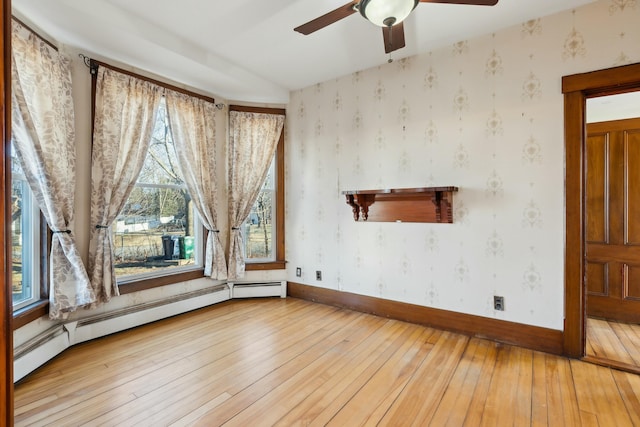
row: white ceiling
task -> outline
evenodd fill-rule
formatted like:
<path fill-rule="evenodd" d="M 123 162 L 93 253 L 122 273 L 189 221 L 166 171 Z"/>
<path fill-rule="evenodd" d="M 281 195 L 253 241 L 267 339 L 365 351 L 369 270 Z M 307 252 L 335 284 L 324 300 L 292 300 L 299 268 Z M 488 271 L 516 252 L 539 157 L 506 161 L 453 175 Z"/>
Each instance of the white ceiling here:
<path fill-rule="evenodd" d="M 307 36 L 294 32 L 293 28 L 345 4 L 346 0 L 13 0 L 14 14 L 42 30 L 59 43 L 81 48 L 105 58 L 112 59 L 230 100 L 266 103 L 288 103 L 289 91 L 386 63 L 389 57 L 384 52 L 381 29 L 368 22 L 358 14 L 354 14 L 332 25 Z M 405 22 L 406 47 L 393 53 L 392 58 L 398 59 L 435 49 L 523 22 L 589 3 L 595 0 L 501 0 L 494 7 L 421 3 Z"/>

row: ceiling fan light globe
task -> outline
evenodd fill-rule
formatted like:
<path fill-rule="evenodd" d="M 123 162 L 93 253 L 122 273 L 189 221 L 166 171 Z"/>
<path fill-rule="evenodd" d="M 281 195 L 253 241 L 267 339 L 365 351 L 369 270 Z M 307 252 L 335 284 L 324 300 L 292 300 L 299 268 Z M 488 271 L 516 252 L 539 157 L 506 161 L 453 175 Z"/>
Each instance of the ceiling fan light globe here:
<path fill-rule="evenodd" d="M 374 24 L 381 27 L 387 27 L 389 22 L 393 22 L 394 25 L 404 21 L 417 5 L 420 0 L 361 0 L 359 4 L 359 10 L 362 16 Z"/>

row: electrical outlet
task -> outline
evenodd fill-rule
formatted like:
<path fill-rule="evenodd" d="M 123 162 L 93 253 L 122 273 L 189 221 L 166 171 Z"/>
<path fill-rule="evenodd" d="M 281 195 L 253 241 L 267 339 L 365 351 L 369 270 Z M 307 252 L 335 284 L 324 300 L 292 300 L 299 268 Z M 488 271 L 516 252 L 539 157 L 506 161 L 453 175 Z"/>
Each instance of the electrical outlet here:
<path fill-rule="evenodd" d="M 504 311 L 505 310 L 504 301 L 504 297 L 500 296 L 494 296 L 494 310 L 500 311 Z"/>
<path fill-rule="evenodd" d="M 302 271 L 300 267 L 297 267 L 296 270 L 296 277 L 301 277 Z"/>
<path fill-rule="evenodd" d="M 322 279 L 322 272 L 318 270 L 317 272 L 316 270 L 316 279 L 317 281 L 321 281 Z"/>

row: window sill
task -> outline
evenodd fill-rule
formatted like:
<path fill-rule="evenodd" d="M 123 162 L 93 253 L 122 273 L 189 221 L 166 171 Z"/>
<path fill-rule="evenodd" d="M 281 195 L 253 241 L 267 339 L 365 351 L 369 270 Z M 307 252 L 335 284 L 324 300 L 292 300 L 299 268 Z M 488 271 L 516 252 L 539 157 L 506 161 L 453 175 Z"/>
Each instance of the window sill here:
<path fill-rule="evenodd" d="M 22 308 L 13 312 L 13 330 L 16 330 L 41 317 L 48 315 L 49 301 L 47 300 L 40 300 L 28 306 Z"/>
<path fill-rule="evenodd" d="M 119 284 L 120 294 L 126 294 L 182 282 L 202 278 L 204 277 L 204 269 L 200 268 L 191 271 L 172 274 L 159 277 L 140 280 L 134 280 Z M 49 300 L 41 300 L 30 305 L 14 311 L 13 316 L 12 329 L 16 330 L 41 317 L 48 315 L 49 304 Z"/>
<path fill-rule="evenodd" d="M 282 260 L 280 261 L 276 261 L 261 263 L 245 263 L 245 271 L 252 271 L 275 270 L 282 270 L 286 268 L 286 261 Z"/>
<path fill-rule="evenodd" d="M 124 282 L 119 282 L 118 285 L 121 296 L 122 295 L 168 285 L 197 279 L 205 277 L 203 268 L 199 268 L 190 271 L 164 275 L 162 276 L 137 280 L 131 280 Z"/>
<path fill-rule="evenodd" d="M 119 290 L 121 295 L 155 288 L 205 277 L 204 274 L 204 269 L 200 268 L 191 271 L 172 274 L 158 277 L 139 280 L 133 280 L 119 283 Z M 29 306 L 16 310 L 13 314 L 13 331 L 39 318 L 48 314 L 49 300 L 41 300 Z M 250 263 L 246 264 L 245 271 L 252 271 L 281 270 L 286 269 L 286 261 L 275 261 L 264 263 Z"/>

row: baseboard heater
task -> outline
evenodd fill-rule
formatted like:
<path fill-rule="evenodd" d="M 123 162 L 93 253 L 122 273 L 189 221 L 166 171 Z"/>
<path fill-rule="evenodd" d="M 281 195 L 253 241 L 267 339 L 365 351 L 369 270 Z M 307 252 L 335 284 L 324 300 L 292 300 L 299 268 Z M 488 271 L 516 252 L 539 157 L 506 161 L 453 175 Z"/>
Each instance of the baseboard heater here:
<path fill-rule="evenodd" d="M 19 380 L 54 357 L 73 345 L 149 323 L 229 300 L 231 296 L 230 286 L 222 284 L 214 287 L 187 293 L 161 300 L 150 302 L 56 326 L 44 332 L 14 349 L 14 382 Z"/>
<path fill-rule="evenodd" d="M 230 299 L 230 289 L 224 284 L 215 287 L 183 294 L 170 298 L 154 302 L 143 303 L 138 305 L 83 319 L 76 322 L 71 322 L 64 325 L 69 334 L 70 345 L 73 345 L 142 325 L 228 300 Z"/>
<path fill-rule="evenodd" d="M 14 349 L 14 382 L 21 379 L 34 370 L 64 351 L 70 346 L 69 341 L 69 337 L 62 325 L 56 325 Z"/>
<path fill-rule="evenodd" d="M 285 298 L 287 291 L 287 281 L 272 281 L 268 282 L 227 282 L 231 290 L 231 299 L 240 298 L 271 297 L 278 297 Z"/>

